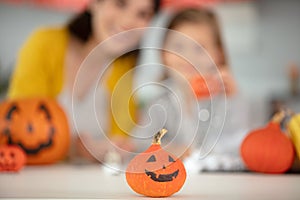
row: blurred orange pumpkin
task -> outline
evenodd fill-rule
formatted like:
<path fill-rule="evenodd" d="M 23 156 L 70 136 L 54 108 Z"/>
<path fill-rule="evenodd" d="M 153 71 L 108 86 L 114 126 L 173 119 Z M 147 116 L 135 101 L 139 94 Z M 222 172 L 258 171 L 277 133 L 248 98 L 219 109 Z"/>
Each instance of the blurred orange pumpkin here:
<path fill-rule="evenodd" d="M 0 172 L 6 171 L 10 171 L 17 172 L 22 169 L 26 162 L 26 155 L 23 150 L 19 147 L 15 145 L 4 145 L 0 146 Z"/>
<path fill-rule="evenodd" d="M 290 139 L 282 132 L 279 124 L 281 120 L 277 120 L 279 115 L 278 113 L 273 120 L 265 127 L 260 129 L 255 130 L 249 133 L 244 140 L 241 146 L 241 155 L 247 167 L 251 170 L 256 172 L 267 173 L 283 173 L 290 169 L 293 163 L 294 159 L 294 148 L 292 143 Z"/>
<path fill-rule="evenodd" d="M 0 140 L 1 144 L 17 145 L 21 147 L 27 155 L 27 164 L 47 164 L 57 162 L 65 157 L 69 148 L 69 144 L 70 136 L 68 122 L 65 113 L 55 100 L 43 98 L 32 98 L 30 99 L 7 100 L 0 105 L 0 133 L 1 131 Z"/>
<path fill-rule="evenodd" d="M 210 98 L 210 97 L 215 95 L 220 92 L 221 86 L 219 83 L 219 81 L 213 76 L 204 76 L 206 77 L 200 76 L 196 76 L 192 78 L 191 77 L 189 81 L 194 92 L 197 98 L 200 99 Z"/>
<path fill-rule="evenodd" d="M 154 136 L 154 140 L 151 146 L 144 152 L 138 155 L 131 160 L 127 168 L 126 173 L 126 178 L 127 182 L 132 189 L 136 192 L 143 195 L 153 197 L 166 197 L 171 195 L 179 191 L 183 185 L 185 181 L 186 177 L 186 172 L 183 163 L 179 159 L 162 149 L 160 143 L 160 139 L 166 132 L 165 128 L 158 133 Z"/>

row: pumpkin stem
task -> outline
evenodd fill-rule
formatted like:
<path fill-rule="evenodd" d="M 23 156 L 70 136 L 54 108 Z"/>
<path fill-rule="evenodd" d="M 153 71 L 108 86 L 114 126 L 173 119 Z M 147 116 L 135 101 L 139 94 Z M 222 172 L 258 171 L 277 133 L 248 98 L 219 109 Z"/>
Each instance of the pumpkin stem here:
<path fill-rule="evenodd" d="M 159 131 L 159 132 L 155 134 L 153 139 L 152 144 L 159 144 L 160 146 L 161 142 L 161 138 L 167 133 L 167 129 L 163 128 L 163 129 Z"/>
<path fill-rule="evenodd" d="M 284 108 L 286 109 L 282 109 L 278 112 L 272 117 L 271 122 L 277 123 L 281 123 L 283 121 L 285 117 L 289 117 L 289 118 L 294 116 L 295 115 L 297 114 L 292 110 L 288 108 Z"/>
<path fill-rule="evenodd" d="M 285 118 L 287 113 L 283 110 L 281 110 L 278 112 L 272 117 L 271 122 L 280 124 L 284 118 Z"/>

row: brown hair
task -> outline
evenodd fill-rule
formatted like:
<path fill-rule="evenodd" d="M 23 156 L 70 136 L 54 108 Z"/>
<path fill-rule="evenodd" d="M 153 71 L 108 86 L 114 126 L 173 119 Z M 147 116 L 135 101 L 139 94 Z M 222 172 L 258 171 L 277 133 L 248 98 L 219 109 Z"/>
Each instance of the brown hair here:
<path fill-rule="evenodd" d="M 207 24 L 212 27 L 215 34 L 216 41 L 222 55 L 222 59 L 221 65 L 226 65 L 227 63 L 224 52 L 224 49 L 219 27 L 218 21 L 214 13 L 206 9 L 189 8 L 179 12 L 173 16 L 169 25 L 167 28 L 172 30 L 173 29 L 182 24 L 187 22 L 190 23 Z"/>

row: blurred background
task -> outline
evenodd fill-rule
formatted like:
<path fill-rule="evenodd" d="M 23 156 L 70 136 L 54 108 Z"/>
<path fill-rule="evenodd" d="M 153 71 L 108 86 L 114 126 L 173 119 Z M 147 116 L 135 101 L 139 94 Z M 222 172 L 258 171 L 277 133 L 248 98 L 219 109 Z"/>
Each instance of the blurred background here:
<path fill-rule="evenodd" d="M 290 72 L 291 65 L 300 71 L 300 1 L 294 0 L 279 1 L 269 0 L 263 0 L 259 1 L 235 1 L 216 3 L 214 6 L 220 19 L 225 45 L 226 46 L 230 65 L 237 80 L 241 90 L 251 101 L 252 107 L 250 116 L 254 116 L 252 120 L 253 127 L 265 123 L 272 111 L 272 106 L 277 103 L 284 103 L 288 104 L 296 110 L 300 112 L 300 103 L 299 93 L 292 94 L 291 89 Z M 19 48 L 31 32 L 38 27 L 43 26 L 64 24 L 74 13 L 80 11 L 86 1 L 42 1 L 0 0 L 0 86 L 0 101 L 5 98 L 5 92 L 8 85 L 9 78 L 13 69 Z M 158 17 L 153 24 L 159 24 L 163 19 L 163 17 Z M 141 74 L 140 79 L 145 79 L 152 76 L 144 76 Z M 151 56 L 143 59 L 152 59 Z M 300 85 L 299 78 L 296 84 Z"/>

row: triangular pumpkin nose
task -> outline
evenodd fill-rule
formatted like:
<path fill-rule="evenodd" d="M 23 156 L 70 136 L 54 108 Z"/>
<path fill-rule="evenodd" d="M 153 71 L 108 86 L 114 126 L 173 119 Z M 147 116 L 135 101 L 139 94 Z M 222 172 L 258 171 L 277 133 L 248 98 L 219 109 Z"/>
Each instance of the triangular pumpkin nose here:
<path fill-rule="evenodd" d="M 27 131 L 30 133 L 34 132 L 33 131 L 33 127 L 31 123 L 29 123 L 27 127 Z"/>

